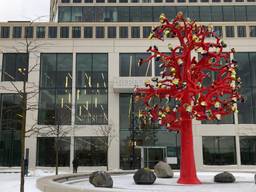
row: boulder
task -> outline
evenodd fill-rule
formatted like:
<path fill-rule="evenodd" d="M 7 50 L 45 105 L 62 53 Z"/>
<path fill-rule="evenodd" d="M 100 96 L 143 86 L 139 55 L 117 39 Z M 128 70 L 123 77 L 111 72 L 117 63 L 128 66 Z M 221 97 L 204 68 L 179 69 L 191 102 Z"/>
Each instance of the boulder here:
<path fill-rule="evenodd" d="M 170 166 L 166 162 L 160 161 L 154 166 L 154 171 L 157 177 L 160 178 L 173 178 L 174 173 L 173 172 Z"/>
<path fill-rule="evenodd" d="M 235 182 L 235 178 L 231 173 L 224 171 L 226 172 L 223 172 L 214 176 L 214 182 L 223 183 L 233 183 Z"/>
<path fill-rule="evenodd" d="M 89 182 L 96 187 L 101 187 L 112 188 L 113 186 L 113 181 L 111 177 L 107 172 L 101 171 L 98 171 L 91 173 L 89 177 Z"/>
<path fill-rule="evenodd" d="M 133 177 L 136 184 L 139 184 L 150 185 L 154 183 L 156 179 L 156 177 L 153 171 L 152 171 L 148 168 L 143 168 L 138 170 L 137 170 L 134 175 Z"/>

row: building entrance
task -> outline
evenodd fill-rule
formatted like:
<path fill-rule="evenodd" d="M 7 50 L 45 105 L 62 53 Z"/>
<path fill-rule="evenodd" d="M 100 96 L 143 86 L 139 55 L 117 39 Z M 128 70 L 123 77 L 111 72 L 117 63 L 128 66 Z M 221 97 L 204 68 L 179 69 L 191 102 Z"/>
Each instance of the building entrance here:
<path fill-rule="evenodd" d="M 158 146 L 137 146 L 136 149 L 140 151 L 140 164 L 141 168 L 146 167 L 153 169 L 155 165 L 156 164 L 160 161 L 164 161 L 166 159 L 167 153 L 167 149 L 166 147 Z"/>

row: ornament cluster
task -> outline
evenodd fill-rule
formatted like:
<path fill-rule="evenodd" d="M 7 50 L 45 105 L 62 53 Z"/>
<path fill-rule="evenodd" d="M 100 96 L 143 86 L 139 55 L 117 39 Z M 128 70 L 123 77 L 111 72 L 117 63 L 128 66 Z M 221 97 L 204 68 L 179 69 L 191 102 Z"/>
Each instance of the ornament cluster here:
<path fill-rule="evenodd" d="M 168 44 L 169 53 L 160 52 L 158 46 L 152 46 L 148 48 L 147 52 L 151 53 L 150 57 L 138 61 L 138 65 L 146 64 L 153 60 L 160 63 L 161 72 L 159 77 L 155 77 L 150 80 L 145 82 L 145 88 L 135 88 L 136 100 L 142 100 L 147 108 L 139 114 L 141 118 L 159 121 L 159 124 L 168 128 L 176 130 L 182 127 L 181 122 L 183 118 L 193 118 L 199 120 L 221 120 L 223 116 L 227 115 L 234 112 L 238 112 L 237 105 L 238 101 L 244 101 L 243 97 L 238 93 L 241 85 L 241 80 L 237 75 L 237 62 L 234 58 L 235 49 L 227 50 L 227 44 L 217 35 L 212 26 L 200 25 L 188 18 L 185 18 L 182 12 L 179 12 L 173 20 L 169 21 L 164 14 L 160 14 L 160 25 L 153 28 L 149 36 L 149 40 L 154 38 L 162 40 L 169 37 L 178 38 L 180 44 L 176 45 Z"/>

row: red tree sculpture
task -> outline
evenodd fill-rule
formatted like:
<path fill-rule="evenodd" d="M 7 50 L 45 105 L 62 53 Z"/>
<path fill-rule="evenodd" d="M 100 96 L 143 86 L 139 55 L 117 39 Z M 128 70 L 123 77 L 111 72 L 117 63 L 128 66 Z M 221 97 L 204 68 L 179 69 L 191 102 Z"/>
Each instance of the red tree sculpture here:
<path fill-rule="evenodd" d="M 223 116 L 237 111 L 237 101 L 242 99 L 238 92 L 241 83 L 240 78 L 236 76 L 236 70 L 237 64 L 233 58 L 234 49 L 228 51 L 222 50 L 227 46 L 222 39 L 220 39 L 211 27 L 198 24 L 188 18 L 184 18 L 182 12 L 179 12 L 174 20 L 170 21 L 162 13 L 160 16 L 160 26 L 155 27 L 150 35 L 150 39 L 154 38 L 162 40 L 167 36 L 177 37 L 180 44 L 173 48 L 170 43 L 168 46 L 170 53 L 161 53 L 156 46 L 151 47 L 147 50 L 152 55 L 145 59 L 140 59 L 139 64 L 147 63 L 153 59 L 160 63 L 160 67 L 164 70 L 160 73 L 161 78 L 154 77 L 151 81 L 145 82 L 146 88 L 135 88 L 136 100 L 144 100 L 145 108 L 140 117 L 154 121 L 159 121 L 160 125 L 165 127 L 170 130 L 179 131 L 181 136 L 181 150 L 180 177 L 177 183 L 186 184 L 201 184 L 197 177 L 195 165 L 193 148 L 192 119 L 201 120 L 220 120 Z M 198 58 L 192 55 L 199 54 Z"/>

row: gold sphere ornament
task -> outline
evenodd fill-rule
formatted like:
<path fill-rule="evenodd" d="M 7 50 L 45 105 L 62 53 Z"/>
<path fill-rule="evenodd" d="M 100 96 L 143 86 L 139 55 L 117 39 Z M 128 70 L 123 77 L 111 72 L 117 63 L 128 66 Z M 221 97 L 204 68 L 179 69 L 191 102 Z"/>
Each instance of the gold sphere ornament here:
<path fill-rule="evenodd" d="M 177 14 L 177 18 L 180 19 L 182 19 L 184 15 L 182 11 L 179 11 Z"/>

